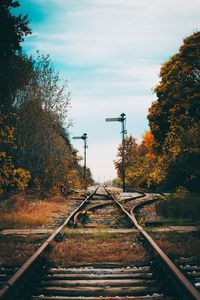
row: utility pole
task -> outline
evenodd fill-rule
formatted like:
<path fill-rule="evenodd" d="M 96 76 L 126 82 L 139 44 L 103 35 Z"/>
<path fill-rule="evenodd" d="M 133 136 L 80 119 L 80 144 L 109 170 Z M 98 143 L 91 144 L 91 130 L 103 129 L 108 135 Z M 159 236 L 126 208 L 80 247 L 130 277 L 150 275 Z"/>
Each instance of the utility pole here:
<path fill-rule="evenodd" d="M 81 136 L 76 136 L 72 138 L 75 139 L 82 139 L 84 142 L 84 165 L 83 169 L 84 173 L 83 171 L 84 186 L 85 190 L 87 187 L 87 182 L 86 169 L 87 171 L 86 164 L 86 151 L 88 147 L 87 144 L 87 134 L 85 133 Z"/>
<path fill-rule="evenodd" d="M 121 117 L 113 118 L 106 118 L 105 121 L 108 122 L 114 122 L 116 121 L 121 122 L 122 126 L 122 132 L 121 130 L 122 136 L 122 162 L 121 166 L 122 182 L 122 188 L 124 193 L 126 190 L 126 180 L 125 163 L 125 135 L 127 134 L 126 125 L 126 117 L 125 113 L 123 113 L 119 116 Z"/>
<path fill-rule="evenodd" d="M 126 177 L 125 170 L 125 135 L 127 132 L 125 128 L 126 115 L 123 112 L 121 115 L 122 132 L 122 180 L 123 192 L 127 191 L 126 190 L 126 186 L 125 177 Z"/>
<path fill-rule="evenodd" d="M 86 170 L 86 156 L 87 142 L 87 135 L 85 132 L 82 137 L 82 138 L 84 141 L 84 186 L 86 190 L 87 185 L 87 181 Z"/>

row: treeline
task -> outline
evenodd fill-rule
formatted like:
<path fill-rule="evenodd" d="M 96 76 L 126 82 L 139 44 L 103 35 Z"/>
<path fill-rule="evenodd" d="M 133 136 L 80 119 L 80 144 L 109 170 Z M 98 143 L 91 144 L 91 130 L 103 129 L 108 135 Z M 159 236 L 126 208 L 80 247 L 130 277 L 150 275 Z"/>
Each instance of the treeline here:
<path fill-rule="evenodd" d="M 16 188 L 24 190 L 29 187 L 42 193 L 50 192 L 60 190 L 63 186 L 66 192 L 84 185 L 83 178 L 83 168 L 79 165 L 80 158 L 70 142 L 68 129 L 70 125 L 67 116 L 68 111 L 70 108 L 70 97 L 66 83 L 62 83 L 57 72 L 54 70 L 53 65 L 48 55 L 44 57 L 38 53 L 36 58 L 30 57 L 23 53 L 21 45 L 25 36 L 31 34 L 27 16 L 17 16 L 11 13 L 13 9 L 19 6 L 18 1 L 8 0 L 2 0 L 0 4 L 0 105 L 0 194 L 3 195 Z M 90 170 L 88 168 L 87 173 L 88 184 L 92 184 L 92 178 Z"/>
<path fill-rule="evenodd" d="M 163 65 L 160 72 L 160 82 L 155 88 L 157 99 L 150 107 L 148 117 L 150 128 L 150 132 L 145 132 L 142 143 L 138 144 L 134 138 L 130 136 L 125 140 L 126 156 L 125 161 L 127 186 L 134 187 L 140 187 L 165 190 L 173 190 L 180 186 L 192 191 L 200 191 L 200 32 L 197 32 L 185 39 L 178 52 L 165 63 Z M 118 156 L 115 162 L 115 166 L 117 170 L 119 179 L 121 178 L 121 144 L 118 151 Z"/>

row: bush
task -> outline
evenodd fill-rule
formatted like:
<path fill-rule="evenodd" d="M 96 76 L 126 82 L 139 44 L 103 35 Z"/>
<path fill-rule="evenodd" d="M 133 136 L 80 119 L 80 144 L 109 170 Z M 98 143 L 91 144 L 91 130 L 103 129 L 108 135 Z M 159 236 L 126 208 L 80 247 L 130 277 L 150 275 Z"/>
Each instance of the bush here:
<path fill-rule="evenodd" d="M 200 218 L 200 195 L 198 194 L 190 194 L 185 191 L 180 193 L 177 193 L 171 194 L 162 198 L 160 202 L 156 204 L 156 209 L 157 213 L 158 213 L 164 217 L 181 218 L 187 218 L 195 220 L 199 220 Z"/>

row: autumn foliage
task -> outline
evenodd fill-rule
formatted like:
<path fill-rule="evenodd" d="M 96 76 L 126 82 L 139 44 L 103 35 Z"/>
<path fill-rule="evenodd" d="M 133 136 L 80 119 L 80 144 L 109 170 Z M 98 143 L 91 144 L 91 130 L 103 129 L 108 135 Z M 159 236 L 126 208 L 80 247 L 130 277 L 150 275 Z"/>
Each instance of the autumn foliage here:
<path fill-rule="evenodd" d="M 68 129 L 70 125 L 68 118 L 68 112 L 70 108 L 70 97 L 67 84 L 60 79 L 59 75 L 54 69 L 52 61 L 48 55 L 40 55 L 38 50 L 36 57 L 30 57 L 22 52 L 21 42 L 23 41 L 25 36 L 31 33 L 27 16 L 13 14 L 13 9 L 19 6 L 18 1 L 8 0 L 4 0 L 0 5 L 0 30 L 3 31 L 0 38 L 0 195 L 5 194 L 17 189 L 24 190 L 28 187 L 39 192 L 45 196 L 46 193 L 60 191 L 63 186 L 66 193 L 75 188 L 83 187 L 83 169 L 79 163 L 81 159 L 71 144 Z M 92 183 L 92 177 L 90 172 L 88 172 L 88 183 Z"/>
<path fill-rule="evenodd" d="M 141 142 L 139 144 L 133 136 L 128 136 L 125 140 L 125 164 L 126 182 L 126 186 L 131 188 L 135 188 L 140 187 L 147 188 L 151 187 L 151 182 L 149 178 L 149 175 L 151 171 L 156 158 L 153 148 L 154 141 L 154 137 L 150 131 L 146 131 Z M 119 145 L 117 158 L 114 162 L 118 175 L 119 180 L 121 181 L 121 177 L 122 175 L 121 171 L 122 163 L 122 145 Z"/>
<path fill-rule="evenodd" d="M 172 190 L 180 186 L 192 191 L 200 191 L 200 31 L 185 39 L 183 44 L 180 48 L 178 53 L 173 56 L 166 62 L 163 65 L 160 72 L 160 83 L 156 86 L 155 91 L 157 99 L 150 107 L 148 117 L 150 128 L 151 129 L 144 134 L 142 143 L 137 144 L 133 137 L 127 137 L 125 145 L 126 151 L 126 177 L 127 185 L 134 187 L 142 186 L 167 190 Z M 120 168 L 121 160 L 121 146 L 120 144 L 117 158 L 115 165 L 120 180 L 121 174 Z"/>
<path fill-rule="evenodd" d="M 15 129 L 13 126 L 9 126 L 7 118 L 11 119 L 16 116 L 12 114 L 6 116 L 6 115 L 0 113 L 0 143 L 1 147 L 0 152 L 0 195 L 9 190 L 7 189 L 11 187 L 16 187 L 19 189 L 24 190 L 27 186 L 28 183 L 30 179 L 30 173 L 22 168 L 16 168 L 13 162 L 12 156 L 8 151 L 14 148 L 15 148 L 15 136 L 14 138 Z"/>
<path fill-rule="evenodd" d="M 172 189 L 180 185 L 192 190 L 200 190 L 200 109 L 200 42 L 200 32 L 197 32 L 184 40 L 183 44 L 180 48 L 179 52 L 170 58 L 162 67 L 160 73 L 160 83 L 155 89 L 157 97 L 157 101 L 153 103 L 149 111 L 148 117 L 151 130 L 155 138 L 154 148 L 158 157 L 157 162 L 151 174 L 152 181 L 156 184 L 168 189 Z"/>

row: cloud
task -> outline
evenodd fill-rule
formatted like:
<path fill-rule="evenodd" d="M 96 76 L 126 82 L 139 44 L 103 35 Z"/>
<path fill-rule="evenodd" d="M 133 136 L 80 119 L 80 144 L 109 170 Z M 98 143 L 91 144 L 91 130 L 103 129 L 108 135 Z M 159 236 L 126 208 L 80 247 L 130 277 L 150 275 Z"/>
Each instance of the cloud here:
<path fill-rule="evenodd" d="M 157 0 L 153 0 L 150 2 L 146 0 L 140 1 L 139 5 L 137 1 L 119 1 L 115 0 L 97 1 L 73 1 L 56 1 L 56 5 L 51 1 L 37 2 L 41 5 L 48 4 L 48 8 L 51 15 L 51 21 L 43 25 L 43 30 L 32 43 L 30 41 L 28 46 L 38 48 L 50 53 L 62 61 L 66 58 L 76 65 L 93 64 L 102 64 L 110 61 L 114 64 L 115 60 L 154 57 L 161 56 L 163 52 L 174 50 L 174 42 L 179 43 L 184 36 L 191 33 L 200 24 L 197 12 L 200 7 L 199 1 L 193 0 L 193 6 L 189 1 L 172 0 L 162 3 Z M 184 21 L 187 16 L 187 22 Z"/>
<path fill-rule="evenodd" d="M 146 90 L 149 90 L 149 84 L 151 85 L 150 90 L 154 85 L 155 83 L 158 79 L 159 74 L 161 65 L 159 64 L 155 64 L 152 62 L 146 61 L 144 62 L 137 62 L 133 64 L 128 63 L 120 66 L 112 67 L 108 67 L 100 68 L 96 69 L 94 73 L 95 73 L 102 76 L 107 78 L 109 77 L 116 80 L 117 81 L 130 82 L 133 86 L 135 81 L 136 84 L 141 83 L 144 90 L 146 83 Z"/>
<path fill-rule="evenodd" d="M 72 98 L 72 107 L 71 116 L 75 121 L 75 125 L 72 129 L 73 134 L 88 132 L 90 141 L 89 156 L 90 166 L 96 178 L 104 172 L 110 176 L 114 177 L 113 160 L 113 155 L 116 144 L 120 142 L 120 124 L 106 124 L 104 120 L 107 117 L 117 116 L 122 112 L 127 113 L 127 126 L 128 132 L 139 138 L 148 127 L 146 116 L 151 103 L 155 98 L 151 89 L 157 84 L 159 71 L 161 64 L 178 51 L 183 38 L 191 34 L 196 30 L 200 29 L 200 20 L 199 16 L 200 6 L 200 0 L 170 0 L 166 1 L 154 0 L 54 0 L 23 0 L 29 8 L 28 14 L 32 20 L 31 26 L 35 34 L 25 40 L 25 48 L 31 53 L 38 49 L 43 53 L 49 53 L 51 57 L 59 67 L 62 76 L 68 80 Z M 41 21 L 37 18 L 39 10 L 44 17 Z"/>

